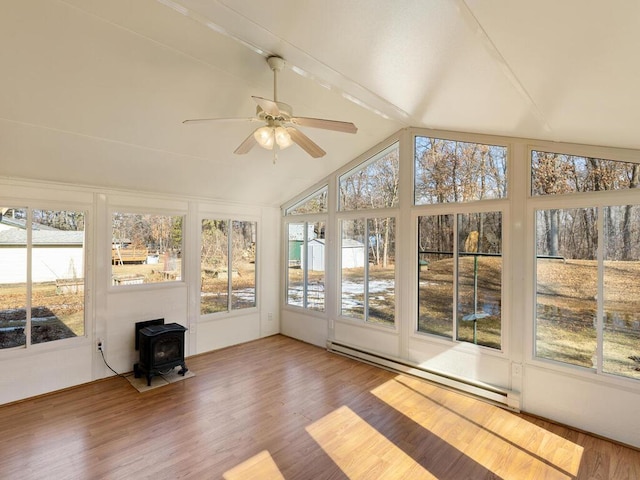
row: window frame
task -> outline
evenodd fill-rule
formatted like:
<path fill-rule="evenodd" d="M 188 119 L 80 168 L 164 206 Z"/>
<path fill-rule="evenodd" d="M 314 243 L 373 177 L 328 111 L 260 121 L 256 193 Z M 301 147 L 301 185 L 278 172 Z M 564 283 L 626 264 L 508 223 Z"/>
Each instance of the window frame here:
<path fill-rule="evenodd" d="M 602 383 L 636 388 L 640 387 L 639 379 L 614 374 L 602 371 L 603 359 L 603 342 L 604 324 L 601 313 L 602 307 L 599 301 L 596 307 L 598 314 L 596 329 L 596 368 L 589 368 L 536 355 L 537 310 L 536 223 L 536 213 L 541 210 L 595 208 L 598 215 L 597 225 L 599 237 L 597 248 L 597 262 L 603 258 L 603 247 L 600 238 L 603 228 L 599 213 L 608 206 L 640 205 L 640 189 L 626 189 L 563 193 L 544 195 L 534 195 L 532 188 L 533 177 L 532 172 L 532 156 L 534 151 L 538 151 L 583 157 L 588 157 L 628 163 L 640 163 L 637 153 L 605 147 L 593 147 L 582 145 L 554 144 L 542 142 L 527 144 L 526 157 L 528 161 L 526 166 L 527 178 L 526 213 L 526 257 L 525 270 L 530 273 L 525 280 L 525 287 L 527 291 L 526 317 L 529 325 L 525 330 L 525 354 L 528 362 L 533 366 Z M 596 287 L 602 299 L 602 270 L 599 266 Z"/>
<path fill-rule="evenodd" d="M 304 215 L 293 215 L 284 218 L 284 231 L 283 238 L 287 239 L 284 249 L 283 261 L 285 272 L 284 278 L 283 303 L 285 307 L 323 315 L 327 312 L 327 293 L 328 254 L 330 246 L 326 242 L 328 230 L 328 219 L 326 214 L 306 214 Z M 304 255 L 304 265 L 301 264 L 301 270 L 303 274 L 303 287 L 302 305 L 297 305 L 293 303 L 289 303 L 289 287 L 290 251 L 289 228 L 291 224 L 303 224 L 303 242 L 300 248 L 308 252 L 308 226 L 318 223 L 323 223 L 325 228 L 324 266 L 323 301 L 323 309 L 309 308 L 308 296 L 309 292 L 308 288 L 309 284 L 308 277 L 308 255 Z"/>
<path fill-rule="evenodd" d="M 393 325 L 385 325 L 368 321 L 366 313 L 369 309 L 369 305 L 364 303 L 363 307 L 364 309 L 363 318 L 358 318 L 351 316 L 343 315 L 342 308 L 342 222 L 360 220 L 364 221 L 366 226 L 369 220 L 376 219 L 393 219 L 394 223 L 396 250 L 398 245 L 398 225 L 400 214 L 398 209 L 370 209 L 368 210 L 355 210 L 339 213 L 336 219 L 336 237 L 337 245 L 336 249 L 338 253 L 336 261 L 337 267 L 335 276 L 336 280 L 336 309 L 335 313 L 337 321 L 364 326 L 389 332 L 398 332 L 400 328 L 398 318 L 400 305 L 399 304 L 397 291 L 399 283 L 399 271 L 397 259 L 394 263 L 394 320 Z M 369 268 L 368 255 L 369 244 L 368 239 L 365 247 L 367 259 L 364 265 L 364 270 L 363 274 L 365 302 L 368 298 L 367 294 L 369 278 L 368 273 Z"/>
<path fill-rule="evenodd" d="M 335 196 L 336 205 L 335 210 L 335 214 L 342 215 L 353 212 L 357 212 L 377 210 L 392 210 L 397 211 L 400 207 L 402 195 L 401 175 L 402 165 L 400 152 L 401 146 L 400 139 L 394 137 L 389 141 L 385 142 L 374 149 L 359 157 L 335 174 L 335 183 L 336 187 Z M 394 150 L 398 151 L 398 190 L 395 205 L 380 207 L 372 207 L 349 209 L 343 208 L 343 200 L 341 192 L 341 183 L 343 178 L 348 178 L 360 171 L 367 168 L 372 164 L 383 159 L 383 158 Z"/>
<path fill-rule="evenodd" d="M 186 284 L 185 247 L 187 243 L 185 240 L 188 228 L 188 217 L 186 212 L 167 209 L 156 210 L 142 207 L 122 207 L 112 206 L 108 211 L 108 224 L 107 231 L 109 235 L 106 244 L 111 248 L 113 244 L 113 217 L 115 213 L 134 215 L 148 215 L 172 217 L 182 217 L 182 226 L 180 250 L 181 251 L 180 272 L 180 279 L 169 279 L 159 282 L 152 282 L 136 284 L 127 284 L 115 285 L 113 281 L 113 273 L 112 254 L 111 249 L 105 255 L 108 267 L 107 269 L 107 290 L 111 293 L 127 291 L 150 289 L 163 288 Z"/>
<path fill-rule="evenodd" d="M 233 216 L 226 214 L 205 213 L 198 216 L 197 233 L 197 252 L 202 252 L 202 224 L 204 220 L 217 221 L 225 221 L 228 230 L 231 234 L 227 236 L 227 271 L 233 272 L 233 255 L 232 249 L 233 245 L 233 222 L 246 222 L 255 224 L 255 256 L 254 263 L 255 267 L 254 274 L 254 295 L 255 303 L 253 306 L 242 308 L 232 308 L 233 286 L 233 273 L 230 276 L 227 272 L 227 309 L 208 313 L 202 313 L 202 257 L 201 253 L 197 253 L 197 267 L 198 271 L 197 292 L 198 304 L 197 309 L 199 321 L 206 321 L 224 317 L 244 315 L 248 312 L 254 312 L 258 310 L 260 306 L 259 297 L 259 273 L 260 267 L 259 262 L 260 224 L 259 219 L 246 217 L 241 215 Z"/>
<path fill-rule="evenodd" d="M 354 159 L 332 174 L 334 190 L 333 199 L 335 205 L 330 214 L 330 224 L 336 244 L 333 250 L 335 257 L 333 261 L 333 276 L 328 280 L 333 282 L 331 293 L 336 298 L 329 315 L 339 323 L 356 325 L 388 333 L 398 334 L 400 330 L 398 319 L 400 308 L 400 303 L 397 291 L 400 283 L 398 253 L 394 265 L 394 322 L 392 326 L 374 323 L 363 319 L 342 315 L 342 236 L 341 225 L 343 220 L 353 220 L 360 219 L 365 221 L 376 218 L 393 218 L 396 237 L 395 242 L 396 253 L 401 241 L 402 233 L 399 228 L 403 201 L 403 191 L 402 178 L 406 174 L 402 159 L 403 140 L 401 135 L 396 134 L 388 138 Z M 341 206 L 340 180 L 347 177 L 383 158 L 394 150 L 398 150 L 398 188 L 396 204 L 392 207 L 374 207 L 345 210 Z"/>
<path fill-rule="evenodd" d="M 511 180 L 513 167 L 511 159 L 513 157 L 511 144 L 503 138 L 496 138 L 488 135 L 468 134 L 453 134 L 450 132 L 426 131 L 422 129 L 416 129 L 410 137 L 411 139 L 411 205 L 415 207 L 424 207 L 450 204 L 454 205 L 465 204 L 472 204 L 478 202 L 502 202 L 512 197 L 512 187 L 513 181 Z M 473 144 L 482 145 L 492 147 L 500 147 L 505 149 L 505 172 L 504 185 L 507 193 L 501 197 L 478 199 L 464 200 L 456 202 L 452 201 L 437 202 L 431 203 L 416 203 L 416 141 L 418 137 L 450 142 Z"/>
<path fill-rule="evenodd" d="M 511 297 L 513 289 L 508 280 L 514 269 L 510 245 L 512 233 L 510 226 L 512 205 L 518 196 L 518 192 L 514 192 L 514 180 L 517 169 L 513 162 L 514 152 L 513 139 L 482 134 L 462 133 L 424 129 L 412 129 L 409 139 L 411 172 L 410 179 L 411 223 L 412 227 L 411 272 L 413 279 L 412 288 L 415 301 L 411 311 L 413 320 L 410 334 L 411 338 L 441 345 L 446 348 L 454 345 L 463 351 L 507 359 L 511 354 L 511 336 L 512 326 Z M 484 212 L 500 212 L 502 216 L 502 250 L 501 303 L 501 336 L 499 349 L 476 344 L 457 339 L 457 327 L 455 317 L 452 321 L 453 330 L 451 338 L 420 331 L 418 327 L 419 316 L 418 293 L 419 288 L 418 241 L 418 216 L 453 215 L 455 228 L 457 232 L 458 214 L 471 214 Z M 491 198 L 466 201 L 416 204 L 415 178 L 416 172 L 416 156 L 415 149 L 417 137 L 424 137 L 447 141 L 504 147 L 506 156 L 506 176 L 505 180 L 506 196 L 499 198 Z M 454 298 L 457 298 L 457 276 L 454 275 Z M 454 235 L 454 246 L 457 253 L 457 241 Z M 454 274 L 457 270 L 457 260 L 454 267 Z M 457 311 L 457 303 L 451 307 Z"/>
<path fill-rule="evenodd" d="M 303 192 L 281 207 L 282 259 L 280 264 L 283 269 L 282 280 L 281 308 L 288 309 L 323 318 L 328 315 L 327 300 L 328 295 L 329 275 L 332 270 L 329 261 L 331 246 L 325 241 L 324 264 L 324 287 L 323 310 L 312 309 L 305 305 L 301 306 L 289 303 L 289 224 L 294 223 L 312 224 L 319 223 L 324 223 L 325 229 L 325 240 L 330 238 L 331 230 L 329 219 L 331 215 L 332 202 L 330 181 L 324 180 Z M 322 194 L 326 194 L 326 209 L 320 212 L 295 213 L 291 211 Z M 308 291 L 308 272 L 304 272 L 303 279 L 303 299 L 307 299 Z M 308 232 L 305 230 L 305 240 Z"/>
<path fill-rule="evenodd" d="M 91 245 L 92 237 L 93 220 L 91 216 L 92 206 L 84 203 L 73 203 L 50 201 L 22 201 L 18 200 L 5 202 L 13 205 L 21 205 L 11 208 L 18 208 L 26 210 L 27 214 L 25 220 L 27 225 L 25 279 L 26 286 L 25 290 L 26 300 L 25 344 L 0 350 L 0 358 L 9 358 L 13 356 L 36 351 L 47 351 L 63 349 L 85 344 L 89 341 L 90 333 L 90 320 L 92 316 L 93 302 L 92 298 L 93 284 L 91 277 L 92 267 L 89 263 L 92 251 Z M 83 246 L 82 247 L 84 288 L 83 297 L 83 334 L 71 337 L 36 343 L 31 342 L 31 330 L 32 326 L 31 319 L 33 282 L 32 277 L 33 239 L 32 234 L 33 210 L 44 211 L 72 211 L 84 214 Z"/>
<path fill-rule="evenodd" d="M 283 208 L 283 213 L 284 217 L 301 217 L 311 215 L 327 215 L 329 208 L 329 191 L 328 184 L 324 183 L 321 187 L 314 189 L 309 193 L 303 196 L 299 199 L 288 206 Z M 294 211 L 296 209 L 311 201 L 322 194 L 325 194 L 325 206 L 324 210 L 316 212 L 308 212 L 298 213 Z"/>
<path fill-rule="evenodd" d="M 559 155 L 584 159 L 592 159 L 609 162 L 640 165 L 638 158 L 628 158 L 625 156 L 615 155 L 611 155 L 604 151 L 599 150 L 595 152 L 586 150 L 577 146 L 575 152 L 568 148 L 562 148 L 552 147 L 530 146 L 528 152 L 528 198 L 533 199 L 541 197 L 562 197 L 576 195 L 588 195 L 595 194 L 600 195 L 604 192 L 628 192 L 636 187 L 620 188 L 613 188 L 601 190 L 586 190 L 582 191 L 574 189 L 569 191 L 556 193 L 534 193 L 533 188 L 534 181 L 533 168 L 533 153 L 537 153 Z"/>
<path fill-rule="evenodd" d="M 447 345 L 454 344 L 464 349 L 480 350 L 484 353 L 501 356 L 509 356 L 511 323 L 509 319 L 511 287 L 507 281 L 510 267 L 509 232 L 504 226 L 509 224 L 509 210 L 510 202 L 506 199 L 493 199 L 481 201 L 414 206 L 412 210 L 412 221 L 414 236 L 414 243 L 412 264 L 416 281 L 415 290 L 414 320 L 412 330 L 412 335 L 418 338 L 427 339 Z M 458 339 L 458 312 L 459 308 L 458 297 L 458 244 L 459 240 L 457 236 L 458 226 L 458 215 L 490 213 L 497 212 L 502 215 L 502 269 L 501 274 L 500 349 Z M 418 218 L 424 216 L 438 216 L 441 215 L 453 215 L 454 235 L 453 242 L 454 250 L 453 261 L 452 326 L 452 338 L 419 330 L 419 297 L 418 233 Z"/>

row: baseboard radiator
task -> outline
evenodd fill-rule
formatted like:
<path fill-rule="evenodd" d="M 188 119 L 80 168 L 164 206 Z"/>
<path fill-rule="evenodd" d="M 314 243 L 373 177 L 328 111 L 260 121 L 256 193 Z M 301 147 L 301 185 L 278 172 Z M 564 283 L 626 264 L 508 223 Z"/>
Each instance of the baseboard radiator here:
<path fill-rule="evenodd" d="M 389 358 L 330 340 L 326 343 L 328 351 L 351 358 L 395 372 L 414 376 L 440 385 L 447 388 L 462 392 L 514 411 L 519 411 L 520 403 L 519 394 L 479 382 L 475 382 L 427 369 L 401 360 Z"/>

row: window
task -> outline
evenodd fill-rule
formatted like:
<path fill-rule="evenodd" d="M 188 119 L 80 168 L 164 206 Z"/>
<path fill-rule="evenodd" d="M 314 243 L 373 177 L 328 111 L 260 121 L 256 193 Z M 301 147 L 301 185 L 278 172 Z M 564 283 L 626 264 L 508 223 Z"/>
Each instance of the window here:
<path fill-rule="evenodd" d="M 603 240 L 604 248 L 602 266 L 602 318 L 599 324 L 603 327 L 602 368 L 605 373 L 627 376 L 640 379 L 640 291 L 638 283 L 640 276 L 640 204 L 603 207 Z"/>
<path fill-rule="evenodd" d="M 455 291 L 454 286 L 454 215 L 431 215 L 418 217 L 418 263 L 419 277 L 418 300 L 418 331 L 437 335 L 453 339 L 453 319 Z"/>
<path fill-rule="evenodd" d="M 257 223 L 248 221 L 205 219 L 201 222 L 201 280 L 200 315 L 256 307 L 256 247 Z"/>
<path fill-rule="evenodd" d="M 418 298 L 418 331 L 452 339 L 455 330 L 457 340 L 473 343 L 499 349 L 501 345 L 502 242 L 502 212 L 475 213 L 438 215 L 427 215 L 418 217 L 418 265 L 419 275 Z"/>
<path fill-rule="evenodd" d="M 296 222 L 287 224 L 288 237 L 287 296 L 287 304 L 313 310 L 324 311 L 324 302 L 325 298 L 324 281 L 326 263 L 325 222 Z"/>
<path fill-rule="evenodd" d="M 286 304 L 311 310 L 325 311 L 325 276 L 327 251 L 327 246 L 325 242 L 326 224 L 327 215 L 316 215 L 327 213 L 328 185 L 324 186 L 285 210 L 285 216 L 295 215 L 300 216 L 306 214 L 306 218 L 297 218 L 293 221 L 286 223 L 287 247 L 287 255 L 285 259 L 286 283 Z"/>
<path fill-rule="evenodd" d="M 339 207 L 341 211 L 381 208 L 389 208 L 398 206 L 399 164 L 399 148 L 397 142 L 339 178 Z"/>
<path fill-rule="evenodd" d="M 638 284 L 640 269 L 640 205 L 624 205 L 565 209 L 537 210 L 536 215 L 536 356 L 620 376 L 640 378 L 640 288 Z"/>
<path fill-rule="evenodd" d="M 367 214 L 355 219 L 350 217 L 340 219 L 340 235 L 339 254 L 341 269 L 340 290 L 341 294 L 340 311 L 341 316 L 362 320 L 373 325 L 395 326 L 395 251 L 396 219 L 387 215 L 375 215 L 374 210 L 398 207 L 399 195 L 399 144 L 396 142 L 339 177 L 339 211 L 368 210 Z"/>
<path fill-rule="evenodd" d="M 640 206 L 636 204 L 609 205 L 598 192 L 634 189 L 640 187 L 640 164 L 533 150 L 531 156 L 532 196 L 556 195 L 558 204 L 563 201 L 561 195 L 580 192 L 589 193 L 589 205 L 576 205 L 575 201 L 567 208 L 540 208 L 535 211 L 536 270 L 535 356 L 588 369 L 601 373 L 640 379 L 640 290 L 637 278 L 640 271 Z"/>
<path fill-rule="evenodd" d="M 640 186 L 640 164 L 587 157 L 537 151 L 533 150 L 531 159 L 532 195 L 553 195 L 577 192 L 590 192 L 636 188 Z"/>
<path fill-rule="evenodd" d="M 157 283 L 181 280 L 182 276 L 182 261 L 181 257 L 183 216 L 113 212 L 112 217 L 112 247 L 111 252 L 112 274 L 112 284 L 116 286 L 139 284 Z"/>
<path fill-rule="evenodd" d="M 287 208 L 284 215 L 296 215 L 318 213 L 327 213 L 327 203 L 328 187 L 325 186 L 291 207 Z"/>
<path fill-rule="evenodd" d="M 384 218 L 375 217 L 341 221 L 341 315 L 391 327 L 395 324 L 395 218 Z"/>
<path fill-rule="evenodd" d="M 463 211 L 462 203 L 501 199 L 507 196 L 507 147 L 416 136 L 414 148 L 414 205 L 423 205 L 424 214 L 418 217 L 418 331 L 451 339 L 500 349 L 502 332 L 502 211 L 488 211 L 473 213 Z M 431 213 L 433 205 L 458 204 L 455 211 L 447 214 Z"/>
<path fill-rule="evenodd" d="M 84 242 L 85 212 L 64 210 L 58 211 L 23 208 L 0 207 L 0 297 L 0 348 L 22 347 L 85 335 Z"/>
<path fill-rule="evenodd" d="M 505 198 L 507 194 L 507 147 L 430 138 L 418 136 L 415 141 L 414 204 L 423 205 Z"/>
<path fill-rule="evenodd" d="M 537 280 L 536 297 L 536 356 L 587 367 L 595 366 L 596 346 L 597 268 L 597 235 L 596 216 L 597 212 L 595 208 L 541 210 L 536 213 L 537 250 L 536 261 L 536 276 Z"/>

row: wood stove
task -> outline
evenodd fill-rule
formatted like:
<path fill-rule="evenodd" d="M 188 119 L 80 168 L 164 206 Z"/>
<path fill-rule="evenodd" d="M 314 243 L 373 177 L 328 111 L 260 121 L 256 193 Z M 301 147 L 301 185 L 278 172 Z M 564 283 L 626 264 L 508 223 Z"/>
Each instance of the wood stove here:
<path fill-rule="evenodd" d="M 134 365 L 134 374 L 137 379 L 146 374 L 147 385 L 151 385 L 151 378 L 155 375 L 165 374 L 178 366 L 182 367 L 178 373 L 184 376 L 188 370 L 184 360 L 184 338 L 187 328 L 176 323 L 152 325 L 137 329 L 137 341 L 139 349 L 139 362 Z"/>

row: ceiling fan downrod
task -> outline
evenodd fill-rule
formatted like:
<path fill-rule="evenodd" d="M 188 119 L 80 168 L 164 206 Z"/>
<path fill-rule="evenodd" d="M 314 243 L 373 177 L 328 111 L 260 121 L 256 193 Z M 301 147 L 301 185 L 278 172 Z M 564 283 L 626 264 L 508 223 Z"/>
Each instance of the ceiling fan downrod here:
<path fill-rule="evenodd" d="M 273 101 L 276 102 L 278 101 L 277 94 L 277 74 L 284 68 L 285 62 L 283 58 L 278 56 L 270 56 L 267 58 L 267 62 L 274 74 L 274 88 Z"/>

